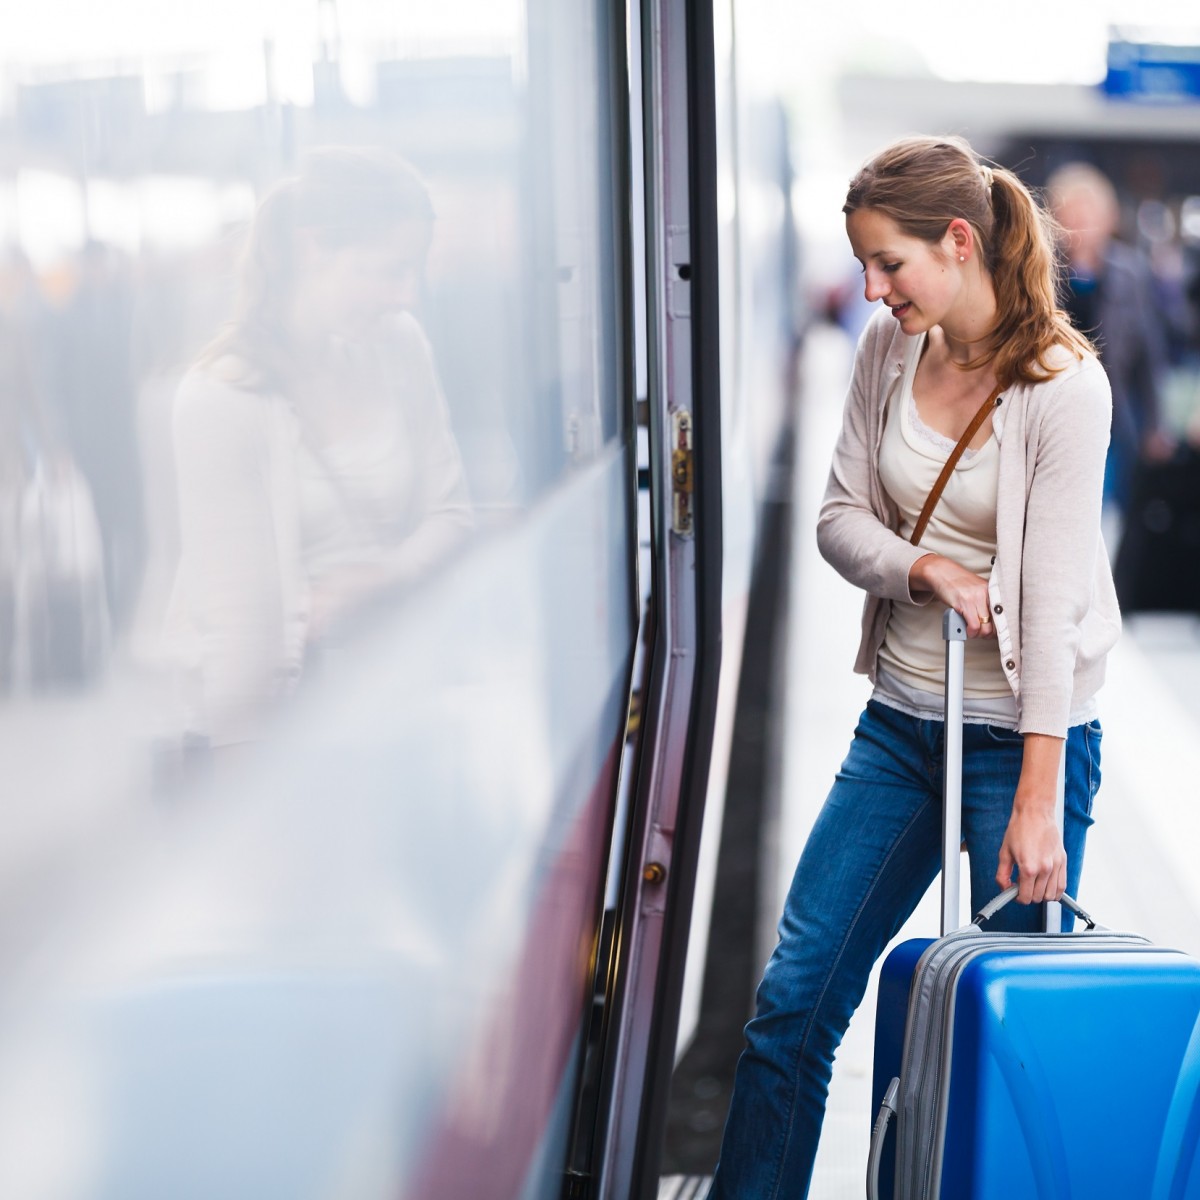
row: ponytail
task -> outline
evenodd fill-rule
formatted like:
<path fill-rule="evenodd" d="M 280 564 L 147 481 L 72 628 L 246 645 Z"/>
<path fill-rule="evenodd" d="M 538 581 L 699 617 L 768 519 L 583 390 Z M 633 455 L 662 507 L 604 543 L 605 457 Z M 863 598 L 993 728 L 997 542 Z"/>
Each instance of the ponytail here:
<path fill-rule="evenodd" d="M 992 171 L 991 203 L 994 215 L 993 231 L 986 259 L 996 297 L 998 317 L 992 338 L 994 371 L 1003 386 L 1015 381 L 1035 382 L 1048 379 L 1061 369 L 1050 364 L 1050 352 L 1056 346 L 1065 346 L 1078 358 L 1093 350 L 1089 341 L 1075 329 L 1058 304 L 1061 265 L 1057 250 L 1057 223 L 1036 201 L 1017 175 L 998 167 Z"/>
<path fill-rule="evenodd" d="M 1088 341 L 1073 328 L 1067 315 L 1058 307 L 1059 261 L 1056 249 L 1056 225 L 1014 173 L 981 162 L 963 138 L 909 137 L 890 145 L 861 169 L 851 182 L 843 212 L 871 209 L 886 215 L 907 235 L 935 244 L 941 241 L 951 221 L 961 218 L 971 224 L 995 292 L 998 316 L 985 352 L 966 366 L 970 368 L 991 364 L 1001 386 L 1046 380 L 1062 368 L 1051 364 L 1051 350 L 1062 345 L 1079 358 L 1093 349 Z"/>

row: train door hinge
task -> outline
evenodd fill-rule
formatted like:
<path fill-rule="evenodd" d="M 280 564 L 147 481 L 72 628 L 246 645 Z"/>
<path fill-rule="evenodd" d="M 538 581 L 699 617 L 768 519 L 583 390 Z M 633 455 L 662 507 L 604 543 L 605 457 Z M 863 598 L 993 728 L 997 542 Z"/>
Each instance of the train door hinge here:
<path fill-rule="evenodd" d="M 687 538 L 694 534 L 694 474 L 693 425 L 690 413 L 681 409 L 672 412 L 672 449 L 671 468 L 673 509 L 672 528 L 674 533 Z"/>

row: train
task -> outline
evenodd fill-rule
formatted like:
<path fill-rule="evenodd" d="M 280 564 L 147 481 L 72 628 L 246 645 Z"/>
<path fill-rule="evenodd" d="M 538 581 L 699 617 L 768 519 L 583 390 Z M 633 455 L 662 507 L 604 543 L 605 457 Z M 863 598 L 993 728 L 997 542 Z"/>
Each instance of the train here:
<path fill-rule="evenodd" d="M 0 1193 L 13 1197 L 269 1197 L 622 1197 L 654 1195 L 671 1070 L 693 1027 L 750 596 L 789 429 L 802 313 L 787 127 L 779 97 L 739 57 L 740 39 L 764 8 L 678 1 L 359 6 L 322 1 L 314 18 L 242 11 L 180 22 L 190 44 L 156 26 L 105 22 L 73 50 L 16 46 L 0 133 L 10 177 L 4 213 L 16 247 L 6 263 L 6 527 L 14 601 L 6 611 L 4 759 L 30 810 L 11 840 L 0 1049 Z"/>
<path fill-rule="evenodd" d="M 800 346 L 814 310 L 806 288 L 788 88 L 754 53 L 778 36 L 778 11 L 766 0 L 448 0 L 437 6 L 320 0 L 308 11 L 184 2 L 166 23 L 110 5 L 91 16 L 50 3 L 11 36 L 0 102 L 0 631 L 0 766 L 11 802 L 0 870 L 0 1196 L 71 1199 L 631 1200 L 658 1195 L 673 1073 L 697 1030 L 722 839 L 737 823 L 738 720 L 779 654 Z M 985 150 L 1019 160 L 1033 137 L 1046 159 L 1113 141 L 1003 109 L 986 96 Z M 936 124 L 926 86 L 860 80 L 861 136 L 907 115 Z M 1130 123 L 1132 145 L 1160 125 L 1171 149 L 1195 142 L 1186 113 L 1161 108 Z"/>

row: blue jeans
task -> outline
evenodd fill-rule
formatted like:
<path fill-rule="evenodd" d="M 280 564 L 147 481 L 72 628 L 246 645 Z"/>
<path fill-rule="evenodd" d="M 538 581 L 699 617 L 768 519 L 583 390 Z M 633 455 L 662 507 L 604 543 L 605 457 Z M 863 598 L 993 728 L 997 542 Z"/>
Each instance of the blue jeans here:
<path fill-rule="evenodd" d="M 873 964 L 913 911 L 940 869 L 944 729 L 941 721 L 917 719 L 872 700 L 860 719 L 850 750 L 801 856 L 780 922 L 778 942 L 757 992 L 757 1014 L 748 1026 L 710 1200 L 800 1200 L 807 1195 L 837 1046 L 864 994 Z M 965 725 L 963 743 L 963 833 L 970 859 L 971 910 L 976 912 L 999 892 L 994 876 L 1022 763 L 1023 739 L 1017 733 L 989 725 Z M 1067 739 L 1065 842 L 1068 858 L 1068 892 L 1076 898 L 1093 799 L 1100 782 L 1100 726 L 1094 722 L 1072 728 Z M 988 929 L 1040 930 L 1042 906 L 1013 903 L 1000 912 Z M 1069 928 L 1070 914 L 1063 910 L 1063 928 Z"/>

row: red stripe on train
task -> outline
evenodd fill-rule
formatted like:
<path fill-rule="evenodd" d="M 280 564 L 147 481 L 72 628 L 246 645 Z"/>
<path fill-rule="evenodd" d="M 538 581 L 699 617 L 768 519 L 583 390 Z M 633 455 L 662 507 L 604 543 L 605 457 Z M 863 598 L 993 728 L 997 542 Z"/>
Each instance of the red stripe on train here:
<path fill-rule="evenodd" d="M 450 1088 L 446 1109 L 434 1125 L 426 1153 L 404 1193 L 405 1200 L 500 1200 L 517 1195 L 543 1136 L 588 1008 L 595 934 L 610 814 L 621 743 L 608 752 L 599 777 L 572 828 L 537 901 L 515 970 L 491 1001 L 495 1013 Z"/>

